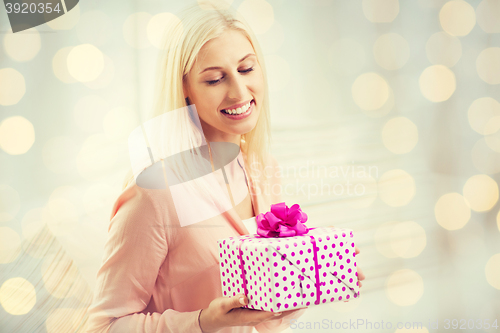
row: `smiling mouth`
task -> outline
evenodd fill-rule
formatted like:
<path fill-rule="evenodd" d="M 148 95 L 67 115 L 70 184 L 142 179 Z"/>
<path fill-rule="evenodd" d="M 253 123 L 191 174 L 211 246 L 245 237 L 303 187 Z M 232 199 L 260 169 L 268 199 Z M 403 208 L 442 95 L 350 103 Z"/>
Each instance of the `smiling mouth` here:
<path fill-rule="evenodd" d="M 245 113 L 250 108 L 252 103 L 254 100 L 252 99 L 251 101 L 244 105 L 238 108 L 234 109 L 222 109 L 221 112 L 231 115 L 237 115 Z"/>

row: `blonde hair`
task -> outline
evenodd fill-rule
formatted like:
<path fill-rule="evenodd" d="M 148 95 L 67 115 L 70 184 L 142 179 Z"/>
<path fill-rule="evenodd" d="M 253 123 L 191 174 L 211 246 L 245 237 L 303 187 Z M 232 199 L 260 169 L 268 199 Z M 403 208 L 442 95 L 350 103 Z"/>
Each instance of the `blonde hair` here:
<path fill-rule="evenodd" d="M 257 40 L 250 27 L 238 13 L 232 9 L 221 9 L 211 4 L 195 5 L 187 8 L 179 14 L 180 21 L 174 20 L 169 24 L 164 33 L 163 42 L 163 48 L 158 59 L 155 93 L 155 101 L 152 116 L 157 117 L 169 112 L 188 106 L 184 95 L 183 88 L 184 79 L 192 68 L 200 50 L 207 42 L 222 35 L 227 30 L 235 30 L 241 32 L 250 42 L 254 50 L 264 78 L 264 98 L 261 106 L 260 115 L 256 125 L 250 132 L 242 135 L 241 149 L 245 157 L 247 165 L 263 170 L 269 161 L 268 157 L 270 137 L 270 126 L 269 101 L 267 79 L 263 55 Z M 198 146 L 205 140 L 199 134 L 192 130 L 193 121 L 187 112 L 174 114 L 175 126 L 181 136 L 174 142 L 162 142 L 161 145 L 178 145 L 167 150 L 171 153 L 178 152 Z M 123 189 L 135 178 L 130 170 L 123 185 Z M 166 154 L 157 150 L 155 158 Z"/>

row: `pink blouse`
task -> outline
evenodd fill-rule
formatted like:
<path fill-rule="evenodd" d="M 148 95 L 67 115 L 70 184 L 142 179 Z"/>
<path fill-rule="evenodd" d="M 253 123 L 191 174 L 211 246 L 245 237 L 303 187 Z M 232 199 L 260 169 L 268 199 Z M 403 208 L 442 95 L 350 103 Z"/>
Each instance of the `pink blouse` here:
<path fill-rule="evenodd" d="M 98 272 L 93 301 L 88 310 L 89 315 L 87 332 L 147 333 L 158 332 L 191 332 L 202 333 L 198 321 L 199 310 L 208 307 L 212 300 L 222 296 L 219 268 L 217 239 L 248 234 L 248 230 L 235 210 L 231 209 L 209 220 L 181 227 L 168 189 L 143 189 L 133 182 L 125 188 L 116 201 L 113 208 L 101 267 Z M 250 178 L 244 156 L 240 151 L 239 157 L 225 168 L 234 195 L 249 194 L 256 214 L 268 212 L 271 204 L 280 202 L 280 195 L 270 190 L 274 184 L 279 185 L 279 178 L 274 177 L 277 166 L 275 159 L 268 174 L 273 174 L 266 186 L 261 177 Z M 278 332 L 288 327 L 290 320 L 299 317 L 306 310 L 302 310 L 277 319 L 272 319 L 254 327 L 260 332 Z M 252 327 L 240 326 L 221 329 L 220 333 L 252 333 Z"/>

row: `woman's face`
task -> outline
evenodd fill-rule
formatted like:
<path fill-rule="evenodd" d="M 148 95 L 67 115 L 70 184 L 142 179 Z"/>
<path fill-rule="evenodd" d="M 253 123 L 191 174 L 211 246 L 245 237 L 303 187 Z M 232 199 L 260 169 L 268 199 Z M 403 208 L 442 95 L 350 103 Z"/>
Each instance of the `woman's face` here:
<path fill-rule="evenodd" d="M 256 125 L 262 105 L 264 96 L 264 82 L 262 72 L 251 44 L 243 34 L 234 30 L 228 30 L 219 37 L 211 40 L 202 47 L 192 69 L 188 74 L 184 82 L 184 95 L 189 98 L 190 104 L 195 104 L 205 135 L 209 141 L 224 141 L 239 144 L 240 135 L 250 132 Z"/>

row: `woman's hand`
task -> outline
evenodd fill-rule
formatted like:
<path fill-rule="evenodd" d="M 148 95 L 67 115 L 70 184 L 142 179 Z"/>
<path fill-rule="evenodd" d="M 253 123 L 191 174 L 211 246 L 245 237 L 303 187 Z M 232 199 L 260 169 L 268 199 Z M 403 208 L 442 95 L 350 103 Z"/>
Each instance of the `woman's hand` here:
<path fill-rule="evenodd" d="M 200 318 L 200 327 L 203 333 L 209 333 L 216 332 L 222 328 L 232 326 L 254 326 L 271 319 L 279 319 L 286 315 L 300 310 L 300 309 L 282 312 L 272 312 L 257 310 L 242 308 L 241 307 L 248 304 L 248 298 L 243 294 L 239 294 L 232 297 L 220 297 L 215 299 L 210 303 L 208 308 L 201 311 Z"/>
<path fill-rule="evenodd" d="M 366 276 L 365 275 L 359 267 L 360 266 L 357 266 L 357 270 L 359 285 L 359 287 L 362 287 L 362 282 L 360 282 L 366 278 Z M 356 245 L 355 248 L 355 252 L 357 256 L 360 252 L 359 248 Z"/>

